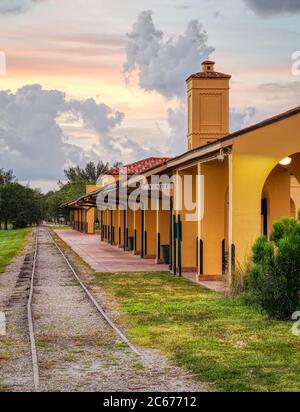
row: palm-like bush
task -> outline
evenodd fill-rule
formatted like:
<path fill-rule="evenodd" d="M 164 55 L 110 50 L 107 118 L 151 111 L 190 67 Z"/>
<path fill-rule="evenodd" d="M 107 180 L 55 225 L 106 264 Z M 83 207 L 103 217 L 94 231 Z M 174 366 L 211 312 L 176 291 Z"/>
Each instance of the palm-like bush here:
<path fill-rule="evenodd" d="M 253 247 L 253 265 L 248 285 L 248 293 L 251 299 L 258 303 L 261 307 L 271 318 L 278 319 L 290 319 L 293 313 L 300 308 L 300 223 L 294 219 L 288 218 L 284 218 L 274 224 L 272 232 L 269 241 L 264 237 L 258 239 Z"/>

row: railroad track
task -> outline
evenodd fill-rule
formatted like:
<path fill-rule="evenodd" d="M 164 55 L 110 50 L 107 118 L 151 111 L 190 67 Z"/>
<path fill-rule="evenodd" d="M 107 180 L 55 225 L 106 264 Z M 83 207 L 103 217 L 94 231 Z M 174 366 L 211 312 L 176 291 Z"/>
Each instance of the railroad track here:
<path fill-rule="evenodd" d="M 9 316 L 8 330 L 13 341 L 14 356 L 2 370 L 2 381 L 5 387 L 18 391 L 54 392 L 59 391 L 80 391 L 109 392 L 130 391 L 165 392 L 198 391 L 200 387 L 193 382 L 193 376 L 169 363 L 166 358 L 153 349 L 147 348 L 140 349 L 135 347 L 116 324 L 111 319 L 94 297 L 88 284 L 83 281 L 46 226 L 41 226 L 35 230 L 34 250 L 26 255 L 15 285 L 14 291 L 5 305 Z"/>
<path fill-rule="evenodd" d="M 24 264 L 20 274 L 18 282 L 21 284 L 26 291 L 27 303 L 27 312 L 28 328 L 30 340 L 32 364 L 33 380 L 35 391 L 39 391 L 40 383 L 40 377 L 38 355 L 36 341 L 34 324 L 33 303 L 34 294 L 36 269 L 38 259 L 39 247 L 39 236 L 40 230 L 38 227 L 36 231 L 34 253 L 25 257 Z M 87 297 L 99 314 L 114 332 L 128 347 L 133 352 L 140 357 L 144 365 L 151 368 L 151 364 L 141 353 L 128 339 L 116 324 L 114 323 L 95 299 L 89 289 L 82 281 L 74 268 L 51 234 L 49 229 L 46 228 L 49 239 L 62 256 L 68 268 L 80 286 L 84 291 Z M 20 299 L 24 305 L 24 293 L 12 297 L 14 303 L 18 302 Z"/>

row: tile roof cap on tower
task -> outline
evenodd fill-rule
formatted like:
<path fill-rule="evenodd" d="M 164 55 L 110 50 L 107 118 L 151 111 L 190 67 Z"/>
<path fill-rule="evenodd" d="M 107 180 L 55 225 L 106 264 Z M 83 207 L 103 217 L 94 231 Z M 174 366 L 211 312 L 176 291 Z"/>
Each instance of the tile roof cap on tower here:
<path fill-rule="evenodd" d="M 205 60 L 207 61 L 202 62 L 202 71 L 197 73 L 195 73 L 189 76 L 186 81 L 188 82 L 191 79 L 230 79 L 231 77 L 232 76 L 224 73 L 216 72 L 214 69 L 215 62 L 210 60 Z"/>
<path fill-rule="evenodd" d="M 213 65 L 215 64 L 215 62 L 210 60 L 206 60 L 201 64 L 207 64 L 210 65 L 208 64 Z"/>
<path fill-rule="evenodd" d="M 122 174 L 122 168 L 126 168 L 127 170 L 127 175 L 133 175 L 142 173 L 155 167 L 158 166 L 171 159 L 170 157 L 150 157 L 145 159 L 135 162 L 131 164 L 123 165 L 119 167 L 109 169 L 106 173 L 106 174 L 111 175 L 117 175 Z"/>
<path fill-rule="evenodd" d="M 202 71 L 191 75 L 188 77 L 186 81 L 188 81 L 191 79 L 195 79 L 199 78 L 206 79 L 229 79 L 233 76 L 226 74 L 222 73 L 213 71 L 214 72 L 206 72 Z"/>

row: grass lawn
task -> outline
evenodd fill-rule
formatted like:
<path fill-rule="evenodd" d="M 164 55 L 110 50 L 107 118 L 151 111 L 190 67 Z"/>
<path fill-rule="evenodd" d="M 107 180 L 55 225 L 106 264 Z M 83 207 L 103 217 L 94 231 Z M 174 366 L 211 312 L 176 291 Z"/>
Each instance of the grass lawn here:
<path fill-rule="evenodd" d="M 157 348 L 170 356 L 178 364 L 190 370 L 202 381 L 212 383 L 215 389 L 226 391 L 300 391 L 300 338 L 292 335 L 290 322 L 277 322 L 267 320 L 257 309 L 245 305 L 241 298 L 229 299 L 200 287 L 185 279 L 176 278 L 169 274 L 153 273 L 140 273 L 106 274 L 99 273 L 94 275 L 96 284 L 103 287 L 104 291 L 116 299 L 122 314 L 120 320 L 126 324 L 128 334 L 139 345 Z"/>
<path fill-rule="evenodd" d="M 22 249 L 26 242 L 26 237 L 31 230 L 29 227 L 25 229 L 11 230 L 6 231 L 4 230 L 0 230 L 0 273 L 4 272 L 6 267 L 11 261 L 16 254 Z"/>

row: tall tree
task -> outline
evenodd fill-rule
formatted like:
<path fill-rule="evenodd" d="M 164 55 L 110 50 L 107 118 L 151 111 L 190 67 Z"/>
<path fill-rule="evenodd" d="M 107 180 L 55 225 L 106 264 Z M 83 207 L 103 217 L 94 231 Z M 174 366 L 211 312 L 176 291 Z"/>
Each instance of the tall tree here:
<path fill-rule="evenodd" d="M 10 170 L 6 171 L 2 168 L 0 168 L 0 185 L 2 185 L 14 182 L 16 181 L 16 178 L 13 173 L 13 170 Z"/>
<path fill-rule="evenodd" d="M 123 162 L 120 162 L 118 161 L 112 164 L 114 165 L 111 167 L 116 168 L 121 168 L 119 167 L 123 166 Z"/>
<path fill-rule="evenodd" d="M 83 169 L 79 166 L 73 167 L 68 167 L 70 168 L 64 170 L 65 175 L 67 178 L 69 183 L 75 183 L 76 179 L 77 178 L 81 178 L 87 182 L 88 183 L 96 183 L 98 178 L 102 175 L 105 174 L 108 169 L 109 165 L 110 164 L 106 163 L 100 161 L 96 164 L 93 162 L 89 162 Z"/>
<path fill-rule="evenodd" d="M 60 185 L 60 190 L 48 192 L 45 196 L 45 205 L 46 209 L 45 216 L 47 220 L 56 220 L 61 212 L 60 206 L 64 203 L 77 198 L 84 194 L 86 190 L 86 186 L 87 182 L 81 177 L 76 176 L 73 182 L 69 182 L 64 185 Z"/>
<path fill-rule="evenodd" d="M 31 189 L 31 188 L 22 186 L 18 183 L 15 182 L 9 183 L 0 186 L 0 222 L 4 222 L 5 229 L 8 229 L 8 223 L 12 224 L 14 228 L 19 228 L 34 225 L 32 224 L 37 224 L 41 221 L 43 213 L 43 195 L 37 191 Z"/>

